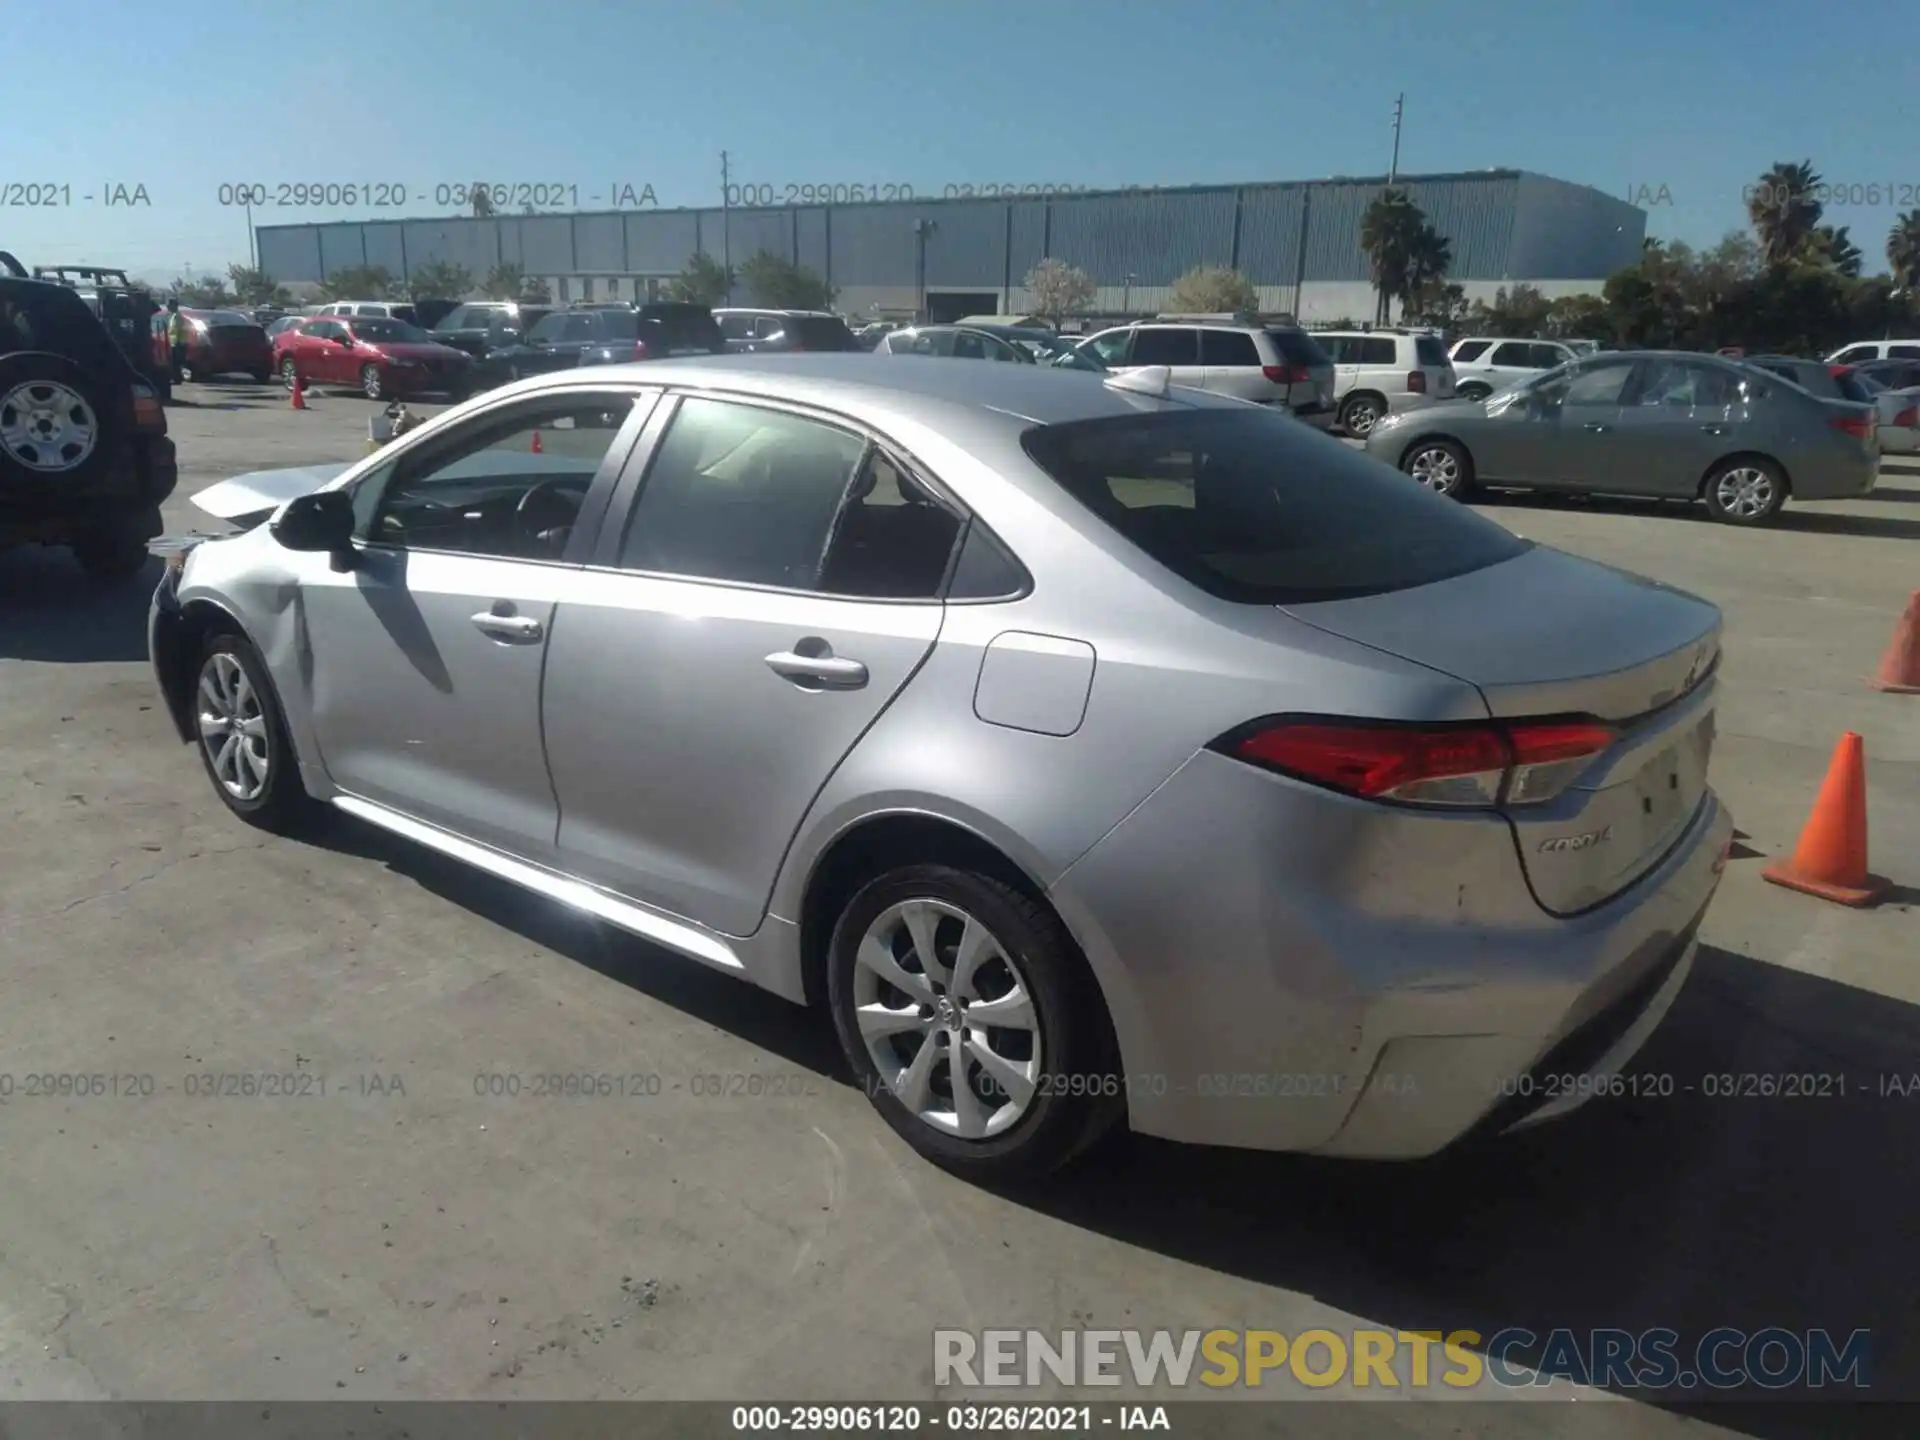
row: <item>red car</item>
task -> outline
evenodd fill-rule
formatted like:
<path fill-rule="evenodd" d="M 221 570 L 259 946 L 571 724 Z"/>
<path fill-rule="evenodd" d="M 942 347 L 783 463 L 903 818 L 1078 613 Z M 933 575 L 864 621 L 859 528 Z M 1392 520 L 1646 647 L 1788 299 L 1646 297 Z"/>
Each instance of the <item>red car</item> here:
<path fill-rule="evenodd" d="M 272 342 L 273 364 L 289 389 L 297 376 L 303 385 L 350 387 L 377 401 L 394 396 L 440 393 L 457 402 L 469 395 L 473 384 L 472 358 L 462 351 L 435 342 L 428 333 L 405 321 L 389 318 L 320 315 L 282 331 Z"/>
<path fill-rule="evenodd" d="M 236 311 L 181 308 L 180 314 L 187 320 L 189 335 L 181 378 L 202 381 L 224 374 L 245 374 L 262 383 L 270 379 L 273 367 L 272 349 L 264 329 L 248 316 Z M 152 356 L 160 373 L 165 374 L 172 365 L 171 349 L 167 335 L 168 314 L 163 310 L 151 318 Z"/>

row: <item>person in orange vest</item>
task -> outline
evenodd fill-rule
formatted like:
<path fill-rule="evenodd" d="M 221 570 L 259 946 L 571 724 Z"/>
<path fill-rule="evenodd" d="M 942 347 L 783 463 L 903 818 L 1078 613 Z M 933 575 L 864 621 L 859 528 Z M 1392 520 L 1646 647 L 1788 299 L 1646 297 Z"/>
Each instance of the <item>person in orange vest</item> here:
<path fill-rule="evenodd" d="M 182 383 L 189 330 L 187 319 L 180 312 L 178 298 L 170 298 L 167 303 L 166 333 L 171 355 L 171 381 L 176 384 Z"/>

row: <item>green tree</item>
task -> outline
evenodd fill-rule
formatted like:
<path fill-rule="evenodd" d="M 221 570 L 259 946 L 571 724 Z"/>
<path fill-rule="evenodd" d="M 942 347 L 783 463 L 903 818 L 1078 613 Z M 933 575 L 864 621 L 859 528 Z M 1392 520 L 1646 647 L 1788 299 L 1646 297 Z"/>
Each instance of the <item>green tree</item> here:
<path fill-rule="evenodd" d="M 497 300 L 516 300 L 521 298 L 526 285 L 525 270 L 520 264 L 503 262 L 491 268 L 482 284 L 483 293 L 487 298 Z"/>
<path fill-rule="evenodd" d="M 292 303 L 290 292 L 275 281 L 264 270 L 235 263 L 228 266 L 228 283 L 237 301 L 242 304 L 287 306 Z"/>
<path fill-rule="evenodd" d="M 672 280 L 668 289 L 675 301 L 713 306 L 721 304 L 732 291 L 732 278 L 719 262 L 701 250 L 691 255 L 682 270 Z"/>
<path fill-rule="evenodd" d="M 497 213 L 494 203 L 489 182 L 475 181 L 468 185 L 470 213 L 474 218 L 490 217 Z"/>
<path fill-rule="evenodd" d="M 535 277 L 524 280 L 517 298 L 524 302 L 532 304 L 553 304 L 551 291 L 544 280 Z"/>
<path fill-rule="evenodd" d="M 1413 237 L 1407 253 L 1403 296 L 1405 311 L 1428 309 L 1445 286 L 1445 279 L 1452 261 L 1450 242 L 1424 220 Z"/>
<path fill-rule="evenodd" d="M 1256 311 L 1259 305 L 1257 290 L 1247 278 L 1231 267 L 1203 264 L 1194 267 L 1176 279 L 1169 293 L 1170 306 L 1174 311 L 1205 314 Z"/>
<path fill-rule="evenodd" d="M 1770 266 L 1785 265 L 1801 254 L 1822 217 L 1822 206 L 1814 196 L 1823 182 L 1810 160 L 1795 164 L 1779 161 L 1761 176 L 1749 194 L 1747 204 L 1749 218 L 1760 243 L 1763 261 Z"/>
<path fill-rule="evenodd" d="M 1895 283 L 1902 288 L 1920 287 L 1920 209 L 1913 209 L 1898 217 L 1889 234 L 1886 244 L 1886 255 Z"/>
<path fill-rule="evenodd" d="M 766 250 L 760 250 L 740 266 L 739 278 L 754 303 L 772 308 L 789 309 L 824 309 L 830 306 L 837 292 L 813 271 Z"/>
<path fill-rule="evenodd" d="M 1804 254 L 1808 262 L 1827 267 L 1848 278 L 1858 278 L 1863 265 L 1864 257 L 1859 247 L 1852 242 L 1849 236 L 1850 227 L 1821 225 L 1815 228 L 1807 243 Z"/>
<path fill-rule="evenodd" d="M 1602 297 L 1590 293 L 1556 298 L 1548 307 L 1544 332 L 1549 338 L 1609 341 L 1616 339 L 1611 312 Z"/>
<path fill-rule="evenodd" d="M 473 275 L 466 267 L 440 260 L 433 260 L 412 268 L 408 277 L 409 296 L 413 299 L 427 299 L 462 300 L 475 288 Z"/>
<path fill-rule="evenodd" d="M 234 295 L 229 291 L 226 281 L 208 273 L 197 277 L 184 274 L 169 284 L 168 293 L 189 308 L 208 309 L 229 307 L 236 303 Z"/>
<path fill-rule="evenodd" d="M 1375 324 L 1387 324 L 1394 300 L 1405 300 L 1410 292 L 1410 272 L 1416 247 L 1427 224 L 1425 215 L 1403 189 L 1388 188 L 1373 202 L 1363 216 L 1360 235 L 1361 248 L 1366 253 L 1377 298 Z"/>
<path fill-rule="evenodd" d="M 1083 269 L 1056 259 L 1042 259 L 1026 276 L 1023 283 L 1031 298 L 1031 313 L 1056 325 L 1066 316 L 1083 313 L 1089 308 L 1097 292 L 1097 284 L 1091 275 Z"/>
<path fill-rule="evenodd" d="M 388 270 L 376 264 L 341 268 L 333 272 L 322 281 L 320 288 L 324 300 L 368 299 L 385 299 L 396 291 L 396 282 Z"/>

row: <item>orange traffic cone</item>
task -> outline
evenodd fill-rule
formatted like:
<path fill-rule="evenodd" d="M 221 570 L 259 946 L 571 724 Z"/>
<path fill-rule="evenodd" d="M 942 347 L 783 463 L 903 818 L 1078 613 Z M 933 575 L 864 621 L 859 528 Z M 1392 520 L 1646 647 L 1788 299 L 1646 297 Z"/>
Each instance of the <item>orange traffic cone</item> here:
<path fill-rule="evenodd" d="M 1874 688 L 1893 693 L 1920 694 L 1920 590 L 1911 595 L 1873 682 Z"/>
<path fill-rule="evenodd" d="M 1810 815 L 1790 862 L 1770 866 L 1761 873 L 1767 881 L 1846 905 L 1865 906 L 1877 902 L 1890 886 L 1888 880 L 1868 873 L 1868 833 L 1863 742 L 1860 734 L 1849 731 L 1841 737 Z"/>
<path fill-rule="evenodd" d="M 533 433 L 530 448 L 530 453 L 539 454 L 543 453 L 543 445 L 540 431 L 536 429 Z"/>
<path fill-rule="evenodd" d="M 304 386 L 301 377 L 296 373 L 293 379 L 290 394 L 290 408 L 297 410 L 304 410 L 308 408 L 304 396 Z"/>

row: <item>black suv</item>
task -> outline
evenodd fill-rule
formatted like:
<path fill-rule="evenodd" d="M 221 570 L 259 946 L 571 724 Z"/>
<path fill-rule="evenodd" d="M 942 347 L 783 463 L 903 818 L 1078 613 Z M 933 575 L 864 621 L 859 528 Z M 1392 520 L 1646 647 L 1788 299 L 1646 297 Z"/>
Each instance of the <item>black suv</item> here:
<path fill-rule="evenodd" d="M 103 579 L 134 575 L 147 560 L 147 543 L 163 529 L 160 508 L 178 484 L 177 460 L 159 395 L 73 286 L 29 277 L 14 257 L 0 250 L 0 550 L 27 543 L 68 546 L 87 573 Z"/>
<path fill-rule="evenodd" d="M 603 312 L 599 323 L 605 335 L 581 350 L 578 363 L 584 366 L 625 363 L 633 361 L 728 353 L 725 339 L 709 307 L 691 302 L 648 302 L 636 310 Z"/>

